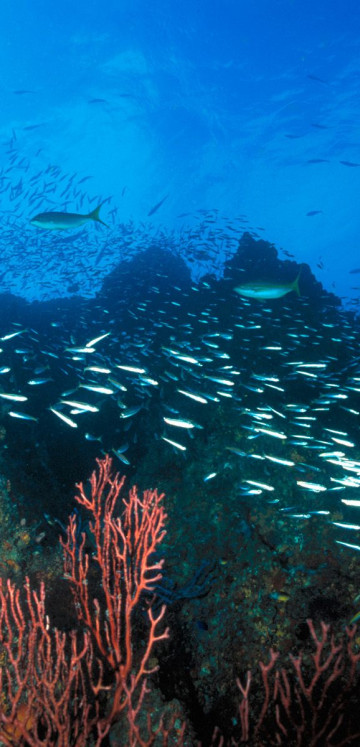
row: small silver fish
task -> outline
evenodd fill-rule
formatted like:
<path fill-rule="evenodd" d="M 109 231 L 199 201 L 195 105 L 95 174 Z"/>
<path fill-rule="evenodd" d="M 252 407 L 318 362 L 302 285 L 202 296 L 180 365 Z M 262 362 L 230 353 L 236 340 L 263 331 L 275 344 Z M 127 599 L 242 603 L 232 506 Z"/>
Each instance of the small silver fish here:
<path fill-rule="evenodd" d="M 120 449 L 118 450 L 117 450 L 113 448 L 112 451 L 112 452 L 119 460 L 120 461 L 126 465 L 130 465 L 130 462 Z"/>
<path fill-rule="evenodd" d="M 0 397 L 4 398 L 4 399 L 13 401 L 18 402 L 22 402 L 27 401 L 27 397 L 23 395 L 12 394 L 4 393 L 0 393 Z"/>
<path fill-rule="evenodd" d="M 161 436 L 161 439 L 165 441 L 176 448 L 182 451 L 186 451 L 186 447 L 179 443 L 171 440 L 165 437 L 166 436 Z"/>
<path fill-rule="evenodd" d="M 38 422 L 38 418 L 24 413 L 13 411 L 8 411 L 10 412 L 8 414 L 12 417 L 24 420 Z"/>
<path fill-rule="evenodd" d="M 45 378 L 38 378 L 32 379 L 27 382 L 28 385 L 35 386 L 44 384 L 53 381 L 53 379 L 49 377 Z"/>
<path fill-rule="evenodd" d="M 95 406 L 90 405 L 87 403 L 76 401 L 63 399 L 63 400 L 59 401 L 63 404 L 65 404 L 75 408 L 81 411 L 85 411 L 95 413 L 95 412 L 99 412 L 99 408 Z"/>
<path fill-rule="evenodd" d="M 169 425 L 176 427 L 180 427 L 186 429 L 192 429 L 196 426 L 190 421 L 189 421 L 178 419 L 163 417 L 164 422 Z"/>
<path fill-rule="evenodd" d="M 197 402 L 202 403 L 208 403 L 208 400 L 204 398 L 204 397 L 193 392 L 186 391 L 181 389 L 177 389 L 178 392 L 192 399 Z"/>
<path fill-rule="evenodd" d="M 142 368 L 125 365 L 116 364 L 116 368 L 132 373 L 144 374 L 146 373 L 145 369 Z"/>
<path fill-rule="evenodd" d="M 91 348 L 95 345 L 100 341 L 110 335 L 110 332 L 106 333 L 105 333 L 93 339 L 87 343 L 86 342 L 86 347 Z"/>
<path fill-rule="evenodd" d="M 10 333 L 0 338 L 1 341 L 4 341 L 9 340 L 15 337 L 16 337 L 26 331 L 25 329 L 16 332 Z"/>
<path fill-rule="evenodd" d="M 80 387 L 82 388 L 99 393 L 99 394 L 110 395 L 114 394 L 114 390 L 111 389 L 106 387 L 95 385 L 79 384 L 79 389 Z"/>
<path fill-rule="evenodd" d="M 125 419 L 132 417 L 138 413 L 142 408 L 142 405 L 138 406 L 136 406 L 129 408 L 127 408 L 121 412 L 120 417 L 120 418 Z"/>
<path fill-rule="evenodd" d="M 54 408 L 50 407 L 50 411 L 52 412 L 64 422 L 71 427 L 76 428 L 78 427 L 77 423 L 76 423 L 71 419 L 66 416 L 65 415 Z"/>

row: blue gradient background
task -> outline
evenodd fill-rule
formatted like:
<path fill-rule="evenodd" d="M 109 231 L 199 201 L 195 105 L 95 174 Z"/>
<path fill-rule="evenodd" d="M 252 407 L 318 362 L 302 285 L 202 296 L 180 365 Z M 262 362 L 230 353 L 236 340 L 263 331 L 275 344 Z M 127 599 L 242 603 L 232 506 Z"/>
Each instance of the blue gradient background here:
<path fill-rule="evenodd" d="M 112 196 L 119 223 L 146 221 L 149 210 L 168 193 L 167 200 L 151 219 L 152 225 L 177 232 L 180 222 L 178 215 L 187 212 L 190 225 L 195 210 L 216 208 L 231 220 L 245 213 L 252 226 L 264 226 L 263 237 L 294 254 L 298 262 L 308 262 L 325 287 L 343 296 L 357 298 L 359 293 L 350 270 L 360 266 L 359 209 L 360 187 L 360 5 L 355 1 L 264 0 L 245 2 L 241 0 L 183 1 L 80 2 L 65 0 L 56 5 L 40 0 L 2 1 L 0 57 L 1 81 L 0 163 L 4 170 L 8 165 L 8 142 L 15 131 L 17 152 L 30 160 L 27 173 L 8 172 L 15 184 L 21 175 L 25 187 L 30 175 L 52 163 L 79 177 L 92 176 L 83 186 L 92 195 Z M 17 224 L 11 224 L 15 236 L 23 235 L 22 264 L 36 252 L 27 223 L 33 212 L 24 199 Z M 13 265 L 4 289 L 22 293 L 21 267 L 14 248 Z M 13 210 L 6 193 L 1 194 L 3 217 Z M 34 288 L 33 297 L 41 297 L 41 284 Z M 105 234 L 95 234 L 100 247 Z M 345 166 L 341 161 L 351 162 L 359 166 Z M 313 159 L 326 159 L 320 163 L 308 163 Z M 74 281 L 82 270 L 73 270 Z M 122 259 L 120 246 L 115 260 Z M 84 229 L 91 236 L 94 226 Z M 3 252 L 3 263 L 11 256 Z"/>

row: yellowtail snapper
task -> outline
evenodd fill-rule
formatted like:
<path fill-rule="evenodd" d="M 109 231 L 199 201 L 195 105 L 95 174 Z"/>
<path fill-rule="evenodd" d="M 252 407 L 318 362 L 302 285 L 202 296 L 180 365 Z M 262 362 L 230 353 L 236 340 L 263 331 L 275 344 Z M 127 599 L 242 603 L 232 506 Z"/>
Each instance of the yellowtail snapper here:
<path fill-rule="evenodd" d="M 261 282 L 250 282 L 246 284 L 235 287 L 235 291 L 240 295 L 247 298 L 262 299 L 276 299 L 284 296 L 293 291 L 300 297 L 299 281 L 301 270 L 295 279 L 292 283 L 285 284 L 281 284 Z"/>
<path fill-rule="evenodd" d="M 100 223 L 105 226 L 110 227 L 99 217 L 100 209 L 104 203 L 100 203 L 94 210 L 87 214 L 83 214 L 60 212 L 44 212 L 36 215 L 30 219 L 30 224 L 39 228 L 47 230 L 66 230 L 78 228 L 88 222 L 93 221 Z"/>

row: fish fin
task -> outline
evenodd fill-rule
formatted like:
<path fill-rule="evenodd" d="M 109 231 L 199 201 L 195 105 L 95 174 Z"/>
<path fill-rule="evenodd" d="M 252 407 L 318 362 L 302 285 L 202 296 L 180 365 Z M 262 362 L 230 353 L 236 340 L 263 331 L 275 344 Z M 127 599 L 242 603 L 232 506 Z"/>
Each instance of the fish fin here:
<path fill-rule="evenodd" d="M 105 222 L 100 219 L 99 214 L 101 208 L 104 203 L 102 202 L 92 211 L 87 215 L 88 218 L 101 223 L 102 224 L 107 227 L 110 227 Z"/>
<path fill-rule="evenodd" d="M 301 268 L 297 276 L 292 285 L 292 288 L 296 293 L 299 297 L 301 295 L 299 285 L 299 281 L 301 274 Z"/>

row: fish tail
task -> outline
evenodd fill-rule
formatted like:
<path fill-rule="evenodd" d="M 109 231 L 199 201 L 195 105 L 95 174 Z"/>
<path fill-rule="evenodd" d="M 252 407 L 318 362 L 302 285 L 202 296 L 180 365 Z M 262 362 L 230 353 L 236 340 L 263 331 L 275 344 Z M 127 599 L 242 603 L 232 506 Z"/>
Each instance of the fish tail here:
<path fill-rule="evenodd" d="M 294 290 L 299 297 L 301 295 L 299 285 L 299 281 L 301 274 L 301 268 L 297 276 L 292 285 L 292 290 Z"/>
<path fill-rule="evenodd" d="M 107 227 L 110 227 L 100 218 L 99 213 L 101 208 L 104 203 L 105 202 L 102 202 L 92 211 L 87 215 L 88 218 L 101 223 L 102 224 Z"/>

